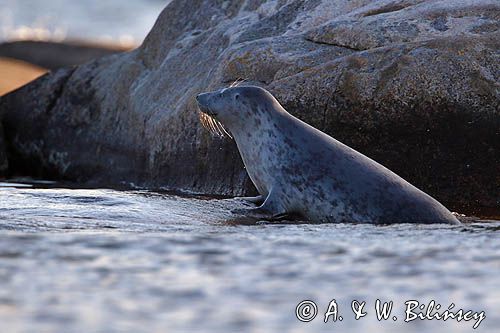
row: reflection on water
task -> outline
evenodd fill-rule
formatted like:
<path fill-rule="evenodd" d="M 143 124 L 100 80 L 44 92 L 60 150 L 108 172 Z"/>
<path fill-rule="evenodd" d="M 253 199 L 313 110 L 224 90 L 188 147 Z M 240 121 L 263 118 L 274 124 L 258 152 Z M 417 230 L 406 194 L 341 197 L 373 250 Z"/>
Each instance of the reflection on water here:
<path fill-rule="evenodd" d="M 451 303 L 463 308 L 486 312 L 486 318 L 479 328 L 480 332 L 493 332 L 500 324 L 500 262 L 499 221 L 469 222 L 459 226 L 437 225 L 399 225 L 387 226 L 332 224 L 276 224 L 234 223 L 230 210 L 242 204 L 235 200 L 211 200 L 134 191 L 14 188 L 4 185 L 0 190 L 0 319 L 2 332 L 182 332 L 186 331 L 205 332 L 286 332 L 363 330 L 368 331 L 426 331 L 471 332 L 472 322 L 435 321 L 404 323 L 404 301 L 412 299 L 429 302 L 432 298 L 447 307 Z M 321 314 L 311 323 L 301 323 L 295 317 L 295 306 L 304 299 L 315 300 L 323 313 L 333 297 L 338 301 L 345 321 L 323 324 Z M 395 314 L 402 319 L 397 321 L 377 322 L 372 305 L 377 298 L 394 301 Z M 367 301 L 368 316 L 355 322 L 349 304 L 354 299 Z"/>
<path fill-rule="evenodd" d="M 81 0 L 77 1 L 57 0 L 0 0 L 0 40 L 25 39 L 43 40 L 86 39 L 108 42 L 112 41 L 124 44 L 140 43 L 152 27 L 161 10 L 171 1 L 159 0 L 136 0 L 132 1 L 110 0 L 103 1 L 99 0 Z"/>

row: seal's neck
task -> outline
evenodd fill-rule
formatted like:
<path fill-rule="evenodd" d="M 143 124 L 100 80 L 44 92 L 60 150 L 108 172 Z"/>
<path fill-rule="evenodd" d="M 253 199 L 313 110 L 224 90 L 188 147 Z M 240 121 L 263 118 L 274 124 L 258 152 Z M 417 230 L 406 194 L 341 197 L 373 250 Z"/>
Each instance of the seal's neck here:
<path fill-rule="evenodd" d="M 230 129 L 238 146 L 241 154 L 248 150 L 252 150 L 256 147 L 261 149 L 273 142 L 275 142 L 280 136 L 284 123 L 292 116 L 287 113 L 279 113 L 275 114 L 261 114 L 256 117 L 243 120 L 241 124 L 235 129 Z"/>
<path fill-rule="evenodd" d="M 231 131 L 233 135 L 244 164 L 250 177 L 260 194 L 265 195 L 269 192 L 270 188 L 274 182 L 275 170 L 278 166 L 269 161 L 276 160 L 275 155 L 279 153 L 280 147 L 283 147 L 283 131 L 290 127 L 285 124 L 291 121 L 292 116 L 285 112 L 281 113 L 261 114 L 257 117 L 247 120 L 244 125 L 237 129 Z"/>

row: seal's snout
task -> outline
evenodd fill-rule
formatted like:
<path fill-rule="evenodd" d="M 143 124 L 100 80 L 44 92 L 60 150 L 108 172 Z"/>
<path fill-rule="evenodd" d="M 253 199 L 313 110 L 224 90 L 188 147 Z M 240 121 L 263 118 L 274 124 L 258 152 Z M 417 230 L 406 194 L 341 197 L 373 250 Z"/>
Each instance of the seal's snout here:
<path fill-rule="evenodd" d="M 196 96 L 196 100 L 199 105 L 207 105 L 208 95 L 210 94 L 206 93 L 201 93 Z"/>
<path fill-rule="evenodd" d="M 206 113 L 210 115 L 213 115 L 209 107 L 209 103 L 208 102 L 210 93 L 203 93 L 196 96 L 196 100 L 201 112 Z"/>
<path fill-rule="evenodd" d="M 196 101 L 198 105 L 198 106 L 200 109 L 200 111 L 204 112 L 204 104 L 206 103 L 203 103 L 203 98 L 202 94 L 200 94 L 196 96 Z"/>

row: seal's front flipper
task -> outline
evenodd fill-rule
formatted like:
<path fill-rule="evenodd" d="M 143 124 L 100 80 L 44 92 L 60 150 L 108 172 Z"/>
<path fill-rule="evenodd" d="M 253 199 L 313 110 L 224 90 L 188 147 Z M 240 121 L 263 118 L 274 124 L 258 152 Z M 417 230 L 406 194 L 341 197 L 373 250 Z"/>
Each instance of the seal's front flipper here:
<path fill-rule="evenodd" d="M 267 211 L 270 215 L 271 216 L 277 216 L 281 215 L 286 214 L 286 211 L 283 206 L 281 202 L 281 198 L 278 191 L 271 189 L 271 190 L 263 203 L 258 209 L 260 209 L 264 211 Z"/>
<path fill-rule="evenodd" d="M 262 205 L 262 204 L 265 200 L 266 199 L 265 196 L 261 195 L 254 197 L 238 197 L 237 199 L 245 201 L 256 204 L 257 205 Z"/>
<path fill-rule="evenodd" d="M 231 212 L 238 214 L 241 214 L 252 217 L 265 219 L 270 220 L 282 219 L 287 213 L 281 205 L 277 195 L 273 194 L 276 191 L 271 191 L 265 200 L 262 205 L 256 208 L 246 209 L 236 209 Z"/>

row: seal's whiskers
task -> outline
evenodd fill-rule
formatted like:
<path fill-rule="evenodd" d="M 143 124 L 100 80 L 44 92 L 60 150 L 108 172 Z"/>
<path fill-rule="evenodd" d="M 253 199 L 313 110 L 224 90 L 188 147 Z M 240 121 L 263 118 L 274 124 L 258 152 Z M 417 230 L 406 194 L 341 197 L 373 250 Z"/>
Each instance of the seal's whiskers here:
<path fill-rule="evenodd" d="M 236 87 L 245 82 L 247 80 L 245 79 L 238 78 L 228 87 L 231 88 Z"/>
<path fill-rule="evenodd" d="M 219 137 L 228 137 L 232 139 L 233 139 L 232 135 L 229 132 L 221 123 L 209 115 L 200 111 L 199 113 L 199 117 L 200 121 L 204 127 L 212 133 L 218 136 Z"/>

